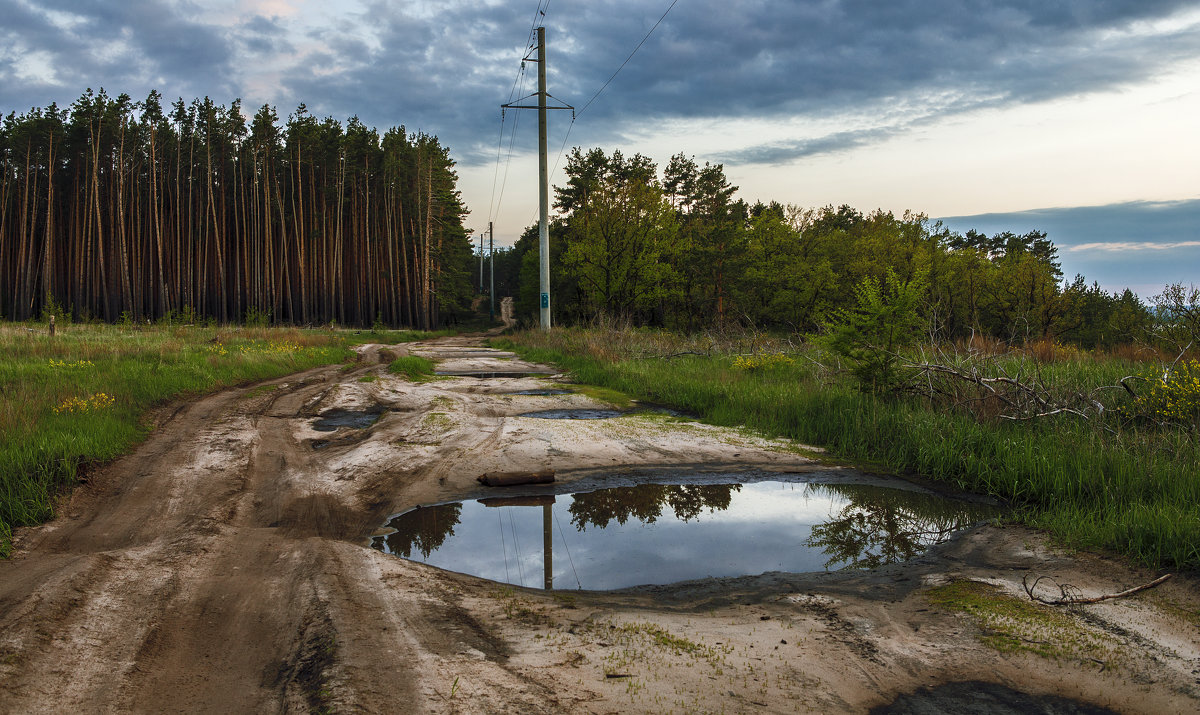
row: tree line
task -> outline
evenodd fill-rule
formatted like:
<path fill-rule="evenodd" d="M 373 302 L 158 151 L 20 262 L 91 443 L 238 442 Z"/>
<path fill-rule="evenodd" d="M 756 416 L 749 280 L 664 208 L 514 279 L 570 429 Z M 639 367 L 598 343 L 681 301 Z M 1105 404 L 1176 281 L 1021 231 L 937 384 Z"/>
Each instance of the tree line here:
<path fill-rule="evenodd" d="M 89 90 L 66 109 L 54 105 L 4 117 L 0 129 L 0 318 L 24 320 L 49 312 L 84 319 L 144 321 L 167 318 L 353 324 L 381 323 L 427 328 L 460 316 L 470 303 L 472 258 L 452 159 L 436 137 L 396 126 L 381 134 L 353 116 L 345 123 L 312 115 L 302 103 L 282 124 L 274 108 L 265 104 L 248 121 L 238 100 L 223 106 L 207 97 L 165 105 L 156 90 L 143 101 Z"/>
<path fill-rule="evenodd" d="M 865 279 L 883 281 L 890 269 L 902 284 L 920 277 L 924 287 L 924 313 L 941 338 L 955 339 L 979 334 L 1010 341 L 1053 340 L 1093 347 L 1129 342 L 1153 321 L 1153 311 L 1130 290 L 1111 294 L 1080 276 L 1065 282 L 1056 247 L 1044 232 L 983 234 L 972 231 L 960 235 L 919 213 L 861 212 L 848 206 L 815 208 L 738 200 L 721 164 L 699 164 L 683 154 L 674 155 L 662 170 L 649 157 L 575 148 L 567 158 L 565 185 L 555 187 L 556 209 L 550 232 L 553 319 L 562 324 L 602 319 L 691 331 L 732 324 L 803 333 L 820 332 L 832 313 L 855 302 L 857 289 Z M 538 295 L 537 232 L 531 226 L 511 249 L 497 254 L 497 293 L 517 296 L 517 310 L 521 316 L 536 316 Z"/>

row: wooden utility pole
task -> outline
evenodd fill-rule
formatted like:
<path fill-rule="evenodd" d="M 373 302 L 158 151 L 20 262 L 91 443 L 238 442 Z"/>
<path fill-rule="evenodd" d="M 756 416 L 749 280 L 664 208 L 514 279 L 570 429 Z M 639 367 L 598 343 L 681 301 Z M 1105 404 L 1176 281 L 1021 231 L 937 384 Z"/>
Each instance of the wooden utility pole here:
<path fill-rule="evenodd" d="M 553 567 L 552 544 L 552 504 L 544 504 L 542 508 L 543 510 L 543 538 L 544 560 L 544 588 L 547 590 L 553 590 Z"/>
<path fill-rule="evenodd" d="M 539 242 L 540 284 L 540 324 L 543 329 L 551 328 L 549 265 L 548 206 L 549 191 L 548 186 L 547 149 L 547 109 L 571 109 L 574 113 L 574 108 L 568 105 L 551 107 L 547 106 L 547 100 L 550 96 L 547 91 L 546 70 L 545 27 L 536 28 L 537 46 L 537 59 L 526 56 L 524 60 L 538 63 L 538 102 L 536 108 L 538 112 L 539 150 Z M 531 109 L 536 107 L 509 103 L 502 105 L 502 108 L 524 108 Z"/>
<path fill-rule="evenodd" d="M 490 303 L 489 316 L 493 321 L 495 317 L 495 300 L 494 277 L 494 241 L 493 222 L 489 221 L 489 225 L 488 232 L 489 236 L 490 276 L 490 282 L 489 295 Z"/>
<path fill-rule="evenodd" d="M 551 327 L 549 263 L 548 213 L 547 129 L 545 27 L 537 27 L 538 63 L 538 120 L 539 142 L 539 233 L 540 279 L 540 324 L 543 330 L 547 330 Z"/>

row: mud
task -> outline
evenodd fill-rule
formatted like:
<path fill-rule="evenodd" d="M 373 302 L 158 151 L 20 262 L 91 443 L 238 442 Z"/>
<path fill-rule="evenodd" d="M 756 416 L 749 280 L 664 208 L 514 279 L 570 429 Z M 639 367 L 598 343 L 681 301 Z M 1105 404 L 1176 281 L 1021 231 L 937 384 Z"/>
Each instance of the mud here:
<path fill-rule="evenodd" d="M 540 419 L 590 420 L 595 419 L 608 419 L 619 417 L 623 414 L 620 410 L 606 409 L 549 409 L 523 413 L 518 416 L 522 417 Z"/>
<path fill-rule="evenodd" d="M 1067 610 L 1050 630 L 1010 628 L 937 599 L 938 589 L 973 581 L 995 600 L 1020 596 L 1023 574 L 1050 575 L 1091 595 L 1118 591 L 1154 577 L 1111 559 L 1057 551 L 1037 532 L 1010 526 L 981 526 L 911 561 L 872 570 L 712 579 L 610 592 L 541 591 L 513 588 L 395 558 L 366 546 L 387 517 L 410 507 L 482 496 L 474 477 L 485 472 L 554 469 L 562 482 L 602 473 L 634 482 L 667 468 L 725 473 L 830 470 L 800 446 L 693 422 L 639 414 L 612 420 L 537 420 L 515 416 L 536 409 L 610 409 L 584 395 L 516 396 L 498 393 L 546 388 L 549 369 L 487 351 L 479 339 L 455 337 L 407 348 L 439 361 L 438 370 L 505 373 L 486 381 L 462 376 L 412 384 L 386 372 L 386 361 L 404 348 L 367 346 L 354 369 L 322 368 L 272 382 L 277 390 L 233 389 L 163 411 L 151 436 L 132 454 L 92 474 L 49 524 L 18 533 L 14 558 L 0 563 L 0 711 L 18 713 L 78 711 L 297 712 L 863 712 L 947 683 L 986 682 L 1035 698 L 1055 697 L 1119 712 L 1195 712 L 1200 709 L 1200 590 L 1195 579 L 1179 577 L 1135 597 Z M 319 433 L 312 420 L 327 409 L 362 410 L 385 409 L 370 427 Z"/>

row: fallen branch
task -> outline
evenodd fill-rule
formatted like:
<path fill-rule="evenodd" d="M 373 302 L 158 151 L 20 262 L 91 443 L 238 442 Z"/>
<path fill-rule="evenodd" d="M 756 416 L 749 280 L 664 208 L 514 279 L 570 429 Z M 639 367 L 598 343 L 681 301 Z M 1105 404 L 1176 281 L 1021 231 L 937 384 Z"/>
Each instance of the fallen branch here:
<path fill-rule="evenodd" d="M 639 356 L 635 359 L 647 360 L 648 359 L 659 359 L 666 360 L 687 355 L 706 356 L 711 354 L 711 352 L 706 353 L 692 350 L 688 350 L 662 355 L 651 355 Z"/>
<path fill-rule="evenodd" d="M 1166 574 L 1150 582 L 1118 593 L 1092 597 L 1083 597 L 1077 588 L 1068 584 L 1058 584 L 1053 578 L 1042 576 L 1035 579 L 1031 586 L 1028 582 L 1028 574 L 1023 579 L 1023 586 L 1027 594 L 1032 600 L 1048 605 L 1066 605 L 1091 604 L 1126 597 L 1154 587 L 1170 579 L 1173 574 Z M 1045 599 L 1035 595 L 1035 591 L 1042 580 L 1048 580 L 1054 583 L 1060 589 L 1061 597 L 1057 599 Z"/>

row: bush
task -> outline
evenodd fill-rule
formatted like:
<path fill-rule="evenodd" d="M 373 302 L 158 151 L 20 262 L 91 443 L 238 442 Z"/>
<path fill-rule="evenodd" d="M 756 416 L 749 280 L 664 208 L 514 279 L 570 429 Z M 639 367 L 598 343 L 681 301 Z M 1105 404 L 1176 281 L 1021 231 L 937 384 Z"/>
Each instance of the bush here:
<path fill-rule="evenodd" d="M 899 349 L 915 340 L 923 323 L 920 309 L 927 285 L 926 274 L 920 273 L 903 283 L 889 267 L 883 284 L 873 277 L 864 278 L 855 288 L 856 306 L 836 310 L 826 325 L 829 333 L 821 340 L 830 350 L 852 362 L 851 371 L 862 391 L 877 394 L 891 392 L 898 384 Z"/>

